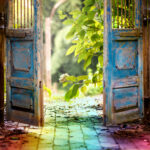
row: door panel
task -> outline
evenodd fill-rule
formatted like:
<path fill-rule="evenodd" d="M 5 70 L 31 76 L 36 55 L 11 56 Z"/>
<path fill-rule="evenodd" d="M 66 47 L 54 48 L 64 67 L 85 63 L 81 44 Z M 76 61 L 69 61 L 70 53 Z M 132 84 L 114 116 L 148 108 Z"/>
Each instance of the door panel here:
<path fill-rule="evenodd" d="M 142 50 L 142 43 L 141 20 L 141 0 L 130 0 L 132 1 L 124 0 L 119 0 L 121 1 L 116 0 L 112 1 L 110 0 L 106 0 L 105 5 L 105 16 L 104 51 L 104 108 L 104 118 L 106 124 L 115 124 L 134 120 L 142 117 L 143 113 L 143 83 L 142 78 L 143 70 L 142 57 L 143 59 Z"/>
<path fill-rule="evenodd" d="M 20 109 L 18 108 L 22 109 L 21 108 L 25 110 L 25 109 L 31 111 L 33 111 L 34 98 L 33 91 L 21 88 L 12 87 L 12 93 L 11 102 L 12 108 L 17 109 L 17 108 Z"/>
<path fill-rule="evenodd" d="M 12 71 L 11 73 L 12 77 L 17 77 L 28 78 L 33 79 L 34 68 L 33 59 L 34 61 L 33 54 L 33 41 L 27 41 L 23 40 L 25 41 L 14 41 L 10 43 L 11 45 L 11 61 L 12 66 L 11 71 Z"/>
<path fill-rule="evenodd" d="M 42 39 L 41 32 L 40 13 L 41 13 L 39 0 L 30 0 L 26 1 L 22 0 L 17 1 L 13 0 L 9 2 L 9 22 L 7 30 L 7 88 L 7 119 L 10 120 L 26 123 L 34 125 L 43 125 L 43 107 L 42 84 L 42 73 L 41 68 L 42 70 L 41 62 L 42 52 Z M 21 17 L 18 12 L 22 13 Z M 34 13 L 34 18 L 33 16 Z"/>

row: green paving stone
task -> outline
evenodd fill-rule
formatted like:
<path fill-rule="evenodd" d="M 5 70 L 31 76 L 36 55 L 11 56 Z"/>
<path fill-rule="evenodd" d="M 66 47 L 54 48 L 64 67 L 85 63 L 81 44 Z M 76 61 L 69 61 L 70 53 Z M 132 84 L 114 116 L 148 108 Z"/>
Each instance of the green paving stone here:
<path fill-rule="evenodd" d="M 74 122 L 68 122 L 68 124 L 69 126 L 74 125 L 80 125 L 80 123 Z"/>
<path fill-rule="evenodd" d="M 79 137 L 71 137 L 70 140 L 71 145 L 73 143 L 80 143 L 84 141 L 83 138 Z"/>
<path fill-rule="evenodd" d="M 71 150 L 86 150 L 86 145 L 85 147 L 84 143 L 74 143 L 76 144 L 71 144 L 71 146 L 70 144 Z"/>
<path fill-rule="evenodd" d="M 62 125 L 56 125 L 56 128 L 60 129 L 64 129 L 68 130 L 68 126 L 66 125 L 67 126 L 60 124 Z"/>
<path fill-rule="evenodd" d="M 76 130 L 74 131 L 78 131 L 82 128 L 78 125 L 71 125 L 73 126 L 68 126 L 68 128 L 72 131 Z"/>
<path fill-rule="evenodd" d="M 58 138 L 54 140 L 54 144 L 57 145 L 62 145 L 60 146 L 67 145 L 68 144 L 68 140 L 66 139 L 60 138 Z"/>
<path fill-rule="evenodd" d="M 41 140 L 49 140 L 53 139 L 54 135 L 42 134 L 40 137 Z"/>
<path fill-rule="evenodd" d="M 54 146 L 54 149 L 52 150 L 69 150 L 69 146 L 67 145 L 65 146 Z"/>
<path fill-rule="evenodd" d="M 84 139 L 87 140 L 98 139 L 98 136 L 96 135 L 84 135 Z"/>
<path fill-rule="evenodd" d="M 66 122 L 61 123 L 63 122 L 56 122 L 56 126 L 58 127 L 63 125 L 64 126 L 68 126 L 68 123 Z"/>
<path fill-rule="evenodd" d="M 73 148 L 70 150 L 88 150 L 85 148 L 80 148 L 76 147 L 78 148 Z"/>
<path fill-rule="evenodd" d="M 60 138 L 64 139 L 68 138 L 68 134 L 64 134 L 56 133 L 55 138 Z"/>
<path fill-rule="evenodd" d="M 56 131 L 56 135 L 62 135 L 60 136 L 64 135 L 68 135 L 68 130 L 64 130 L 66 129 L 62 130 L 63 129 L 60 130 L 57 129 Z"/>
<path fill-rule="evenodd" d="M 97 150 L 100 146 L 100 144 L 98 140 L 92 139 L 94 140 L 85 140 L 85 145 L 86 143 L 87 148 L 92 150 L 93 147 L 93 150 Z"/>
<path fill-rule="evenodd" d="M 87 145 L 87 150 L 102 150 L 104 149 L 100 146 L 90 145 L 91 144 Z M 108 148 L 107 150 L 109 150 Z M 110 150 L 112 150 L 111 148 Z"/>
<path fill-rule="evenodd" d="M 83 137 L 83 135 L 81 131 L 79 132 L 70 132 L 70 137 L 75 137 L 80 138 L 78 137 Z"/>
<path fill-rule="evenodd" d="M 83 131 L 84 136 L 96 136 L 98 134 L 94 131 Z"/>

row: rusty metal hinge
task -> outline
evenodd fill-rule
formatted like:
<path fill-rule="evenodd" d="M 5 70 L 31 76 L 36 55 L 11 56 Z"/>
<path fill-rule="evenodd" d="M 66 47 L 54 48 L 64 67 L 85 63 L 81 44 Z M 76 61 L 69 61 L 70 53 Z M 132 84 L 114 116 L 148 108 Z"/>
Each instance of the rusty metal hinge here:
<path fill-rule="evenodd" d="M 40 81 L 39 84 L 39 88 L 42 88 L 42 81 Z"/>

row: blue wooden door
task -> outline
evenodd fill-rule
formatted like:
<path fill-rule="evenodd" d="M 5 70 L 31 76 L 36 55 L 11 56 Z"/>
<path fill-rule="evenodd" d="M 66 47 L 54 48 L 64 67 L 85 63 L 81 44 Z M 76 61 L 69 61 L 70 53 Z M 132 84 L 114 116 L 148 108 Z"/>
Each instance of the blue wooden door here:
<path fill-rule="evenodd" d="M 43 108 L 42 85 L 42 67 L 41 63 L 42 53 L 42 38 L 41 34 L 40 15 L 41 12 L 40 7 L 40 0 L 10 0 L 9 3 L 9 14 L 8 19 L 9 17 L 8 27 L 6 32 L 7 34 L 7 75 L 7 119 L 10 120 L 26 123 L 34 125 L 43 125 Z"/>
<path fill-rule="evenodd" d="M 142 40 L 142 23 L 141 14 L 142 0 L 105 0 L 104 2 L 105 8 L 104 13 L 105 11 L 104 22 L 105 27 L 104 36 L 104 118 L 106 124 L 116 124 L 134 120 L 143 117 L 143 63 Z"/>

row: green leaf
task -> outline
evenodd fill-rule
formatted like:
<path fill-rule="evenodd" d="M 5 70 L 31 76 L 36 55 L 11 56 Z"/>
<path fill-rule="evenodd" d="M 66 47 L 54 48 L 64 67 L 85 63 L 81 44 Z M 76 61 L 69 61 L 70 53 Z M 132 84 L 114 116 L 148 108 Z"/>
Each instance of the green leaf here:
<path fill-rule="evenodd" d="M 72 90 L 69 90 L 65 95 L 65 100 L 68 101 L 71 99 Z"/>
<path fill-rule="evenodd" d="M 73 37 L 76 32 L 76 27 L 73 25 L 71 29 L 67 35 L 66 38 L 69 39 Z"/>
<path fill-rule="evenodd" d="M 79 84 L 75 84 L 73 88 L 71 98 L 76 97 L 79 87 L 80 87 Z"/>
<path fill-rule="evenodd" d="M 98 34 L 94 34 L 93 36 L 92 34 L 91 40 L 94 42 L 100 39 L 100 36 Z"/>
<path fill-rule="evenodd" d="M 82 48 L 78 48 L 80 49 L 76 49 L 76 52 L 75 50 L 74 56 L 76 56 L 80 54 L 83 50 Z"/>
<path fill-rule="evenodd" d="M 67 78 L 66 76 L 66 80 L 69 81 L 76 82 L 76 77 L 72 76 L 68 76 Z"/>
<path fill-rule="evenodd" d="M 96 13 L 96 11 L 90 11 L 88 14 L 88 19 L 92 20 L 94 17 Z"/>
<path fill-rule="evenodd" d="M 85 59 L 86 53 L 85 51 L 81 53 L 78 57 L 78 63 L 82 62 L 81 61 Z"/>
<path fill-rule="evenodd" d="M 45 86 L 44 85 L 44 89 L 49 95 L 50 98 L 52 94 L 51 89 L 50 89 Z"/>
<path fill-rule="evenodd" d="M 80 88 L 79 84 L 74 84 L 76 85 L 73 85 L 65 95 L 65 100 L 68 101 L 72 99 L 72 98 L 77 96 L 78 94 L 79 86 Z"/>
<path fill-rule="evenodd" d="M 85 62 L 84 65 L 84 70 L 86 70 L 86 69 L 91 63 L 92 57 L 94 56 L 89 56 Z"/>
<path fill-rule="evenodd" d="M 88 25 L 95 24 L 95 21 L 93 20 L 86 20 L 84 23 L 84 25 Z"/>
<path fill-rule="evenodd" d="M 65 87 L 70 83 L 66 82 L 64 84 L 63 82 L 63 87 Z"/>
<path fill-rule="evenodd" d="M 90 80 L 85 80 L 84 83 L 85 84 L 88 86 L 92 81 Z"/>
<path fill-rule="evenodd" d="M 96 42 L 93 47 L 98 48 L 100 48 L 101 47 L 103 43 L 99 42 Z"/>
<path fill-rule="evenodd" d="M 88 75 L 84 75 L 82 76 L 78 76 L 77 79 L 79 81 L 83 80 L 87 80 L 88 79 Z"/>
<path fill-rule="evenodd" d="M 68 19 L 64 21 L 63 24 L 66 25 L 70 25 L 74 22 L 73 21 L 72 19 Z"/>
<path fill-rule="evenodd" d="M 83 25 L 84 20 L 88 19 L 87 18 L 87 16 L 83 14 L 81 15 L 80 16 L 76 22 L 78 26 L 78 28 L 81 28 L 82 23 Z"/>
<path fill-rule="evenodd" d="M 89 6 L 94 5 L 95 1 L 96 0 L 85 0 L 84 2 L 85 6 Z"/>
<path fill-rule="evenodd" d="M 81 92 L 84 93 L 87 91 L 87 87 L 85 85 L 81 87 Z"/>
<path fill-rule="evenodd" d="M 92 78 L 92 82 L 95 83 L 97 82 L 97 76 L 95 76 Z"/>
<path fill-rule="evenodd" d="M 91 7 L 91 5 L 87 6 L 83 8 L 83 12 L 87 12 L 90 11 Z"/>
<path fill-rule="evenodd" d="M 103 55 L 101 55 L 98 57 L 98 61 L 100 64 L 102 68 L 103 65 Z"/>
<path fill-rule="evenodd" d="M 71 54 L 75 51 L 76 47 L 76 45 L 74 45 L 70 47 L 67 52 L 66 55 L 70 55 Z"/>
<path fill-rule="evenodd" d="M 65 19 L 66 18 L 66 14 L 65 16 L 62 11 L 57 12 L 59 13 L 59 18 L 61 19 Z"/>
<path fill-rule="evenodd" d="M 70 16 L 71 14 L 74 19 L 78 17 L 80 14 L 81 16 L 81 11 L 79 10 L 75 10 L 70 13 Z"/>
<path fill-rule="evenodd" d="M 81 30 L 78 34 L 80 37 L 82 41 L 85 35 L 86 34 L 84 30 Z"/>

